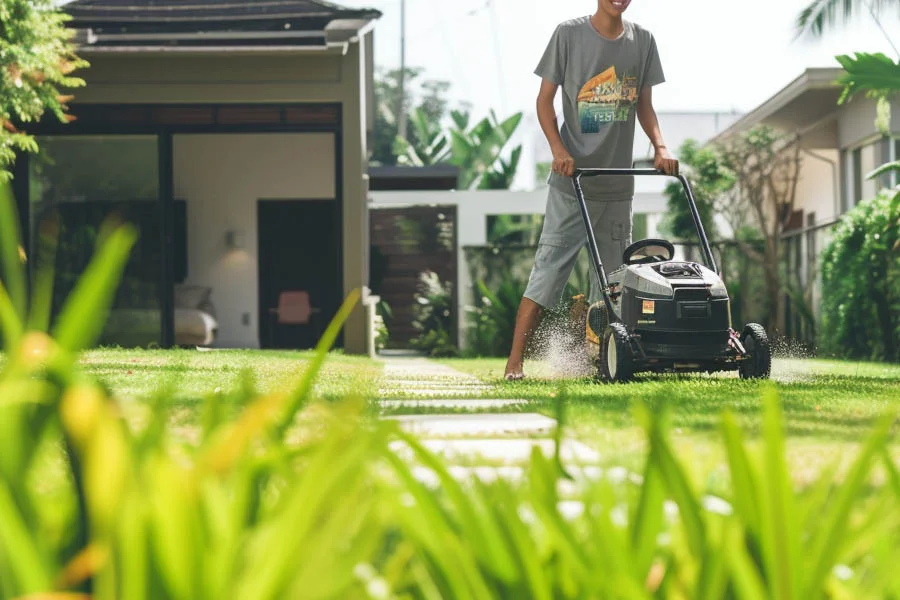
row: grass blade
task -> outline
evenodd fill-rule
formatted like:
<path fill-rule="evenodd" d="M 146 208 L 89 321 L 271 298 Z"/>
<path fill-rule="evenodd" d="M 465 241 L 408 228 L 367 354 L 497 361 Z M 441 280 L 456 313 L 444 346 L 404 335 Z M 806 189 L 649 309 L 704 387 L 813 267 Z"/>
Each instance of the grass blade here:
<path fill-rule="evenodd" d="M 12 192 L 8 184 L 1 184 L 0 189 L 0 279 L 8 291 L 10 302 L 20 322 L 24 322 L 26 318 L 27 302 L 27 290 L 25 266 L 20 255 L 20 245 L 22 237 L 19 227 L 19 218 Z"/>
<path fill-rule="evenodd" d="M 651 568 L 658 544 L 657 539 L 662 529 L 664 521 L 664 482 L 655 463 L 647 460 L 644 472 L 640 496 L 632 518 L 631 539 L 631 548 L 634 563 L 633 568 L 636 576 L 645 578 Z"/>
<path fill-rule="evenodd" d="M 52 308 L 52 298 L 54 283 L 59 224 L 58 218 L 54 217 L 42 223 L 39 232 L 37 260 L 33 278 L 32 301 L 29 316 L 28 329 L 34 331 L 48 332 Z"/>
<path fill-rule="evenodd" d="M 817 593 L 823 589 L 826 579 L 831 572 L 846 539 L 846 533 L 853 503 L 864 493 L 864 489 L 874 458 L 883 452 L 886 445 L 891 427 L 896 417 L 894 414 L 887 414 L 880 419 L 874 431 L 868 439 L 862 451 L 853 464 L 843 484 L 838 487 L 835 497 L 829 502 L 819 528 L 817 528 L 811 544 L 811 569 L 807 571 L 809 575 L 804 584 L 806 592 Z"/>
<path fill-rule="evenodd" d="M 768 387 L 763 394 L 764 409 L 763 422 L 765 476 L 762 480 L 764 519 L 762 539 L 769 592 L 773 599 L 787 600 L 799 597 L 799 537 L 797 527 L 795 500 L 785 458 L 785 442 L 784 419 L 779 396 L 774 387 Z"/>
<path fill-rule="evenodd" d="M 12 493 L 4 480 L 0 478 L 0 521 L 3 525 L 0 529 L 0 561 L 7 560 L 18 583 L 19 593 L 31 593 L 44 592 L 51 589 L 52 579 L 47 571 L 38 548 L 26 522 L 17 507 Z"/>
<path fill-rule="evenodd" d="M 744 600 L 767 600 L 769 596 L 755 564 L 747 554 L 744 542 L 744 533 L 735 527 L 731 527 L 726 532 L 727 537 L 726 546 L 723 552 L 728 568 L 732 585 L 734 589 L 734 597 Z"/>
<path fill-rule="evenodd" d="M 0 283 L 0 333 L 2 337 L 3 348 L 7 349 L 7 352 L 13 352 L 19 345 L 23 332 L 22 322 L 11 299 L 7 292 L 1 280 Z"/>
<path fill-rule="evenodd" d="M 684 470 L 678 462 L 670 445 L 663 432 L 660 416 L 655 415 L 650 417 L 646 426 L 650 443 L 650 456 L 648 460 L 654 462 L 668 490 L 679 509 L 680 519 L 685 532 L 688 544 L 692 554 L 699 559 L 703 557 L 706 543 L 706 533 L 699 500 L 692 489 Z"/>
<path fill-rule="evenodd" d="M 761 523 L 761 512 L 758 499 L 759 489 L 757 476 L 746 452 L 742 434 L 732 413 L 727 412 L 723 415 L 721 430 L 725 444 L 732 487 L 731 503 L 737 513 L 750 532 L 756 535 L 760 535 Z"/>

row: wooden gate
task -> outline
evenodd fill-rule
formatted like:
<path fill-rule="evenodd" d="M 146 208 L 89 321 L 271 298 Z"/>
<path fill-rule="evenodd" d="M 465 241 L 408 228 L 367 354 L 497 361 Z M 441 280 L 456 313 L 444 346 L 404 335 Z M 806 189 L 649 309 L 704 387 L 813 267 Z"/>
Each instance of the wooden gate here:
<path fill-rule="evenodd" d="M 421 274 L 427 271 L 434 271 L 443 283 L 451 283 L 452 315 L 452 338 L 458 345 L 457 332 L 458 308 L 456 298 L 457 264 L 456 245 L 456 206 L 414 206 L 399 208 L 373 208 L 370 213 L 371 235 L 371 259 L 370 286 L 390 307 L 392 315 L 388 322 L 390 348 L 408 348 L 410 341 L 419 334 L 413 326 L 415 295 L 418 289 Z"/>

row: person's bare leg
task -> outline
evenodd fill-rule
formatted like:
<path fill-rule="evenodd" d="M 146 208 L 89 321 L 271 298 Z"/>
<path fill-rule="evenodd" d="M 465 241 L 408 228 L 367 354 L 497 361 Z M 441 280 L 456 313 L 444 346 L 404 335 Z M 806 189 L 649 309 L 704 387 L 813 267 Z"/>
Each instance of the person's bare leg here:
<path fill-rule="evenodd" d="M 530 337 L 537 325 L 543 311 L 541 306 L 527 297 L 523 297 L 518 308 L 512 346 L 505 371 L 505 378 L 509 380 L 520 379 L 524 377 L 523 369 L 524 355 Z"/>

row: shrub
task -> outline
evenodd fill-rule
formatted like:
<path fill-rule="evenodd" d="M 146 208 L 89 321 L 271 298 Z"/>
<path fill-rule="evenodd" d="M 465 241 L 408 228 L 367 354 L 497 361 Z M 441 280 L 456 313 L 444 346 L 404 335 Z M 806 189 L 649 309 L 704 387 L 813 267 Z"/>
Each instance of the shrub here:
<path fill-rule="evenodd" d="M 448 282 L 441 282 L 439 276 L 430 270 L 420 274 L 419 290 L 415 296 L 413 326 L 420 334 L 411 341 L 411 345 L 415 348 L 426 352 L 429 356 L 436 357 L 454 356 L 458 354 L 458 349 L 452 340 L 453 324 L 453 307 L 452 284 Z"/>
<path fill-rule="evenodd" d="M 822 260 L 822 307 L 821 350 L 839 357 L 876 359 L 894 361 L 900 360 L 900 346 L 897 341 L 900 331 L 900 194 L 883 193 L 874 199 L 862 202 L 843 217 L 824 252 Z"/>

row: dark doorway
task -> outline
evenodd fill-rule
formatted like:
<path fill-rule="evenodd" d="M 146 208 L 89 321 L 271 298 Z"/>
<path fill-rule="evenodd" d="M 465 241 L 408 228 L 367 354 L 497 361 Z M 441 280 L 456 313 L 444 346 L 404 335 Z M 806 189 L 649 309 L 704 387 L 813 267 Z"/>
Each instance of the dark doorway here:
<path fill-rule="evenodd" d="M 342 290 L 341 238 L 338 206 L 335 200 L 258 200 L 259 315 L 260 341 L 263 348 L 312 348 L 338 308 Z M 282 293 L 307 292 L 312 312 L 308 323 L 280 322 L 278 310 Z"/>

